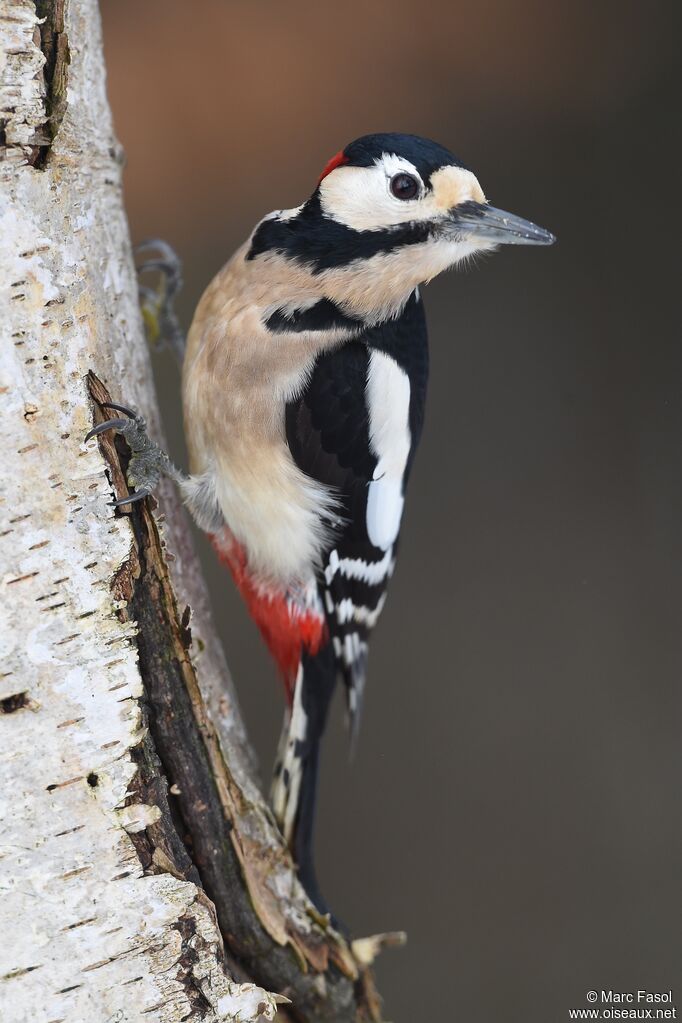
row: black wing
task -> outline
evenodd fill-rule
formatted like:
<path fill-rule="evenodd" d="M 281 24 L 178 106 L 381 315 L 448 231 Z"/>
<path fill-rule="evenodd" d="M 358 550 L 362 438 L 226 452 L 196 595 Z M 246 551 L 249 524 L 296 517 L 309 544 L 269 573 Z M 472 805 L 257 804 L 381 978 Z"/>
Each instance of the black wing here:
<path fill-rule="evenodd" d="M 368 638 L 384 603 L 386 589 L 395 563 L 396 543 L 383 550 L 369 540 L 367 525 L 368 489 L 378 462 L 370 444 L 370 412 L 367 405 L 366 386 L 371 351 L 374 347 L 392 356 L 411 381 L 409 418 L 411 449 L 405 475 L 406 479 L 421 430 L 428 369 L 428 350 L 422 306 L 414 295 L 399 318 L 369 330 L 359 338 L 318 357 L 305 391 L 286 407 L 286 436 L 293 459 L 306 474 L 333 489 L 339 499 L 342 524 L 334 529 L 332 542 L 324 554 L 319 583 L 337 663 L 346 684 L 349 708 L 355 728 L 358 722 L 365 677 Z"/>

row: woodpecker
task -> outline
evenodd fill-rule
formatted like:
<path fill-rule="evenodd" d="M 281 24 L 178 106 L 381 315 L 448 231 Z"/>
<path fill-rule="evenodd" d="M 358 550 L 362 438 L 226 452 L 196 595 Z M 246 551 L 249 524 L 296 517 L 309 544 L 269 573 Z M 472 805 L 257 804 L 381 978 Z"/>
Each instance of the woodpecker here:
<path fill-rule="evenodd" d="M 550 245 L 555 239 L 548 231 L 489 205 L 475 175 L 446 148 L 418 136 L 393 133 L 362 136 L 328 161 L 311 196 L 301 206 L 268 214 L 208 287 L 200 301 L 189 332 L 183 367 L 183 405 L 192 474 L 184 478 L 146 436 L 143 421 L 124 406 L 113 406 L 129 417 L 107 421 L 91 433 L 114 427 L 127 435 L 133 454 L 128 477 L 142 499 L 165 471 L 176 478 L 191 513 L 209 536 L 220 560 L 227 566 L 282 675 L 288 705 L 271 793 L 274 813 L 293 854 L 303 886 L 320 909 L 326 909 L 315 879 L 312 845 L 320 744 L 337 680 L 343 682 L 353 734 L 357 731 L 365 683 L 369 637 L 381 612 L 395 563 L 406 488 L 423 424 L 429 357 L 420 285 L 475 254 L 503 244 Z"/>

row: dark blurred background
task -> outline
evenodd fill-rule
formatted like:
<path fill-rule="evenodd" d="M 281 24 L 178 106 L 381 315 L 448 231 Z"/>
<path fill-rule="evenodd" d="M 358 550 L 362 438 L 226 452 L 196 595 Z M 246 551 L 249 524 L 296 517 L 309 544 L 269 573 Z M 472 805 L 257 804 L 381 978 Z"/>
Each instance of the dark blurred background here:
<path fill-rule="evenodd" d="M 365 717 L 356 760 L 349 766 L 340 709 L 325 750 L 318 846 L 321 880 L 328 899 L 357 935 L 401 927 L 410 932 L 407 949 L 384 953 L 377 966 L 387 1019 L 402 1023 L 443 1019 L 545 1023 L 567 1019 L 589 988 L 676 989 L 682 1009 L 680 839 L 682 470 L 677 236 L 672 221 L 679 174 L 673 139 L 680 117 L 674 72 L 679 40 L 672 2 L 454 2 L 266 0 L 102 0 L 110 93 L 118 134 L 127 152 L 126 195 L 133 237 L 164 236 L 186 263 L 181 315 L 187 326 L 202 289 L 264 213 L 303 201 L 328 157 L 360 133 L 401 130 L 431 136 L 452 149 L 476 172 L 491 202 L 553 229 L 560 241 L 550 250 L 507 249 L 467 271 L 443 276 L 426 290 L 433 364 L 426 431 L 411 483 L 398 572 L 372 647 Z M 283 701 L 275 674 L 225 575 L 202 544 L 216 614 L 253 739 L 267 777 L 278 736 Z M 174 455 L 183 460 L 177 372 L 169 354 L 156 359 L 162 405 Z"/>

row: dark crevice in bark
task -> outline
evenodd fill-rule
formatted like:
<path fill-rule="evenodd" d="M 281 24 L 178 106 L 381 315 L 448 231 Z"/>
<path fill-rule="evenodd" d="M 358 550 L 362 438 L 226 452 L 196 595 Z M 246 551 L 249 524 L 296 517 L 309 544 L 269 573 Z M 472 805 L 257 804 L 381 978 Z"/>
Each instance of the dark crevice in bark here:
<path fill-rule="evenodd" d="M 173 798 L 169 797 L 168 784 L 148 731 L 141 743 L 132 751 L 132 757 L 138 769 L 129 790 L 128 804 L 140 803 L 159 807 L 161 814 L 159 821 L 138 832 L 129 834 L 146 874 L 168 872 L 180 879 L 189 880 L 201 887 L 201 879 L 182 836 L 182 825 L 173 806 Z M 143 727 L 145 727 L 147 715 L 143 712 Z"/>
<path fill-rule="evenodd" d="M 28 162 L 37 169 L 45 169 L 50 149 L 62 122 L 67 107 L 67 86 L 70 57 L 68 38 L 64 26 L 64 16 L 67 0 L 36 0 L 36 14 L 42 21 L 40 28 L 40 46 L 46 61 L 43 70 L 45 86 L 45 107 L 46 119 L 44 123 L 36 132 L 35 145 Z"/>
<path fill-rule="evenodd" d="M 288 927 L 281 942 L 274 940 L 259 912 L 265 901 L 253 888 L 267 872 L 270 854 L 237 830 L 242 796 L 220 752 L 217 736 L 205 709 L 188 652 L 191 641 L 187 611 L 180 614 L 174 596 L 157 527 L 148 502 L 128 506 L 135 542 L 128 561 L 118 572 L 113 585 L 114 597 L 123 604 L 121 614 L 136 622 L 140 671 L 145 689 L 143 712 L 148 731 L 134 754 L 139 768 L 130 800 L 160 807 L 160 820 L 131 836 L 145 871 L 166 870 L 200 885 L 214 904 L 230 963 L 264 988 L 287 995 L 294 1003 L 286 1011 L 301 1023 L 347 1023 L 381 1020 L 379 1003 L 369 971 L 358 971 L 342 938 L 315 925 L 304 933 Z M 124 442 L 108 433 L 99 437 L 109 468 L 114 489 L 119 497 L 127 495 L 124 471 L 128 452 Z M 89 375 L 90 392 L 97 403 L 112 399 L 94 373 Z M 261 858 L 260 871 L 251 868 L 249 857 Z M 104 420 L 101 408 L 96 412 L 96 422 Z"/>
<path fill-rule="evenodd" d="M 172 928 L 181 935 L 181 951 L 177 966 L 177 978 L 184 988 L 191 1008 L 189 1015 L 184 1017 L 183 1022 L 203 1019 L 211 1010 L 211 1006 L 194 974 L 194 967 L 199 961 L 203 940 L 196 932 L 196 923 L 193 917 L 183 915 Z"/>
<path fill-rule="evenodd" d="M 30 701 L 27 692 L 20 692 L 0 700 L 0 714 L 8 714 L 13 713 L 30 705 Z"/>

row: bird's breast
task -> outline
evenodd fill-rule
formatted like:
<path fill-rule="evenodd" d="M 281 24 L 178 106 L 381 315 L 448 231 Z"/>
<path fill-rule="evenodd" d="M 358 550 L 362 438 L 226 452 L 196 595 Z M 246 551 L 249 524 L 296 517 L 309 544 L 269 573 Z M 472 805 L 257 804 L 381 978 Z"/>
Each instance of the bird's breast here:
<path fill-rule="evenodd" d="M 186 437 L 190 454 L 190 467 L 203 503 L 214 501 L 224 522 L 246 551 L 250 571 L 262 578 L 283 585 L 295 585 L 312 577 L 329 529 L 325 524 L 335 503 L 330 491 L 301 472 L 292 459 L 285 437 L 285 404 L 305 386 L 321 344 L 309 333 L 272 332 L 264 323 L 263 307 L 245 300 L 245 290 L 228 274 L 226 279 L 214 281 L 198 307 L 189 335 L 183 377 L 183 400 Z"/>

